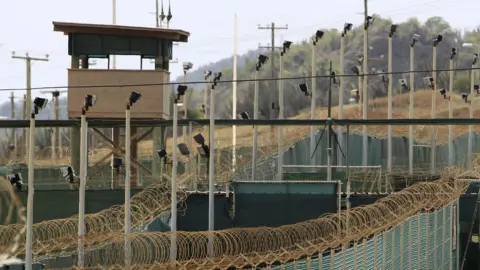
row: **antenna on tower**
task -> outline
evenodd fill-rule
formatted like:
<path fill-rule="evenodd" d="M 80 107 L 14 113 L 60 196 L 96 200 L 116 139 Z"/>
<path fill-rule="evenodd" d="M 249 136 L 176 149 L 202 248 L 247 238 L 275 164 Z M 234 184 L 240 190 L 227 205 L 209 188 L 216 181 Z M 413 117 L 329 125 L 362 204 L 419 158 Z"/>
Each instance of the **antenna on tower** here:
<path fill-rule="evenodd" d="M 162 26 L 164 21 L 166 17 L 165 13 L 164 12 L 164 5 L 163 0 L 161 0 L 161 6 L 160 21 L 160 26 Z"/>
<path fill-rule="evenodd" d="M 169 24 L 171 19 L 172 19 L 171 6 L 171 1 L 169 0 L 168 14 L 166 18 L 167 20 L 167 28 L 169 28 Z"/>

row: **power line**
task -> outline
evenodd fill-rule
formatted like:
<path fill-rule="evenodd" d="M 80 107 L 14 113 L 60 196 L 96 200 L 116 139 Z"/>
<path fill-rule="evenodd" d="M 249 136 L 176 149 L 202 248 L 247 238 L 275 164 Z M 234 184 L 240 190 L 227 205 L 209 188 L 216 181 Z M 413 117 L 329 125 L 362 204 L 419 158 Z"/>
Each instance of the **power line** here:
<path fill-rule="evenodd" d="M 88 88 L 92 88 L 125 87 L 141 87 L 156 86 L 171 85 L 194 84 L 205 84 L 205 81 L 192 81 L 190 82 L 171 82 L 161 83 L 139 84 L 120 84 L 98 85 L 84 85 L 62 86 L 54 86 L 32 87 L 31 90 L 63 89 Z M 382 72 L 381 74 L 377 73 L 366 73 L 358 75 L 353 74 L 337 75 L 335 76 L 338 78 L 344 77 L 345 78 L 361 76 L 383 76 L 391 74 L 394 75 L 408 74 L 425 73 L 440 72 L 459 71 L 463 71 L 480 70 L 480 66 L 475 68 L 471 67 L 469 68 L 443 69 L 429 70 L 402 71 L 396 72 Z M 224 83 L 231 83 L 235 82 L 240 83 L 244 82 L 265 81 L 294 80 L 302 80 L 316 78 L 330 78 L 330 75 L 319 75 L 315 76 L 300 76 L 294 77 L 272 78 L 245 79 L 229 80 L 218 81 L 219 84 Z M 7 91 L 25 91 L 27 88 L 0 88 L 0 92 Z"/>

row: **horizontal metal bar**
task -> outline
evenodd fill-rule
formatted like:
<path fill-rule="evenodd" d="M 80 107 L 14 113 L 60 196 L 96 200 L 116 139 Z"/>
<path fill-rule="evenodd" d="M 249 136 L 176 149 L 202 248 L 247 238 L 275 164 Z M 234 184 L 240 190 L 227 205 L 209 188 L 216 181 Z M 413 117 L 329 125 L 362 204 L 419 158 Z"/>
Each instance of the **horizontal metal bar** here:
<path fill-rule="evenodd" d="M 322 119 L 317 120 L 305 119 L 260 120 L 244 120 L 222 119 L 215 120 L 215 124 L 221 126 L 250 126 L 254 125 L 263 126 L 323 126 L 329 123 L 333 125 L 348 126 L 369 125 L 480 125 L 480 118 L 457 118 L 453 119 L 443 118 L 435 119 L 369 119 L 365 120 L 361 119 L 334 119 L 330 120 Z M 36 127 L 71 127 L 80 126 L 80 120 L 36 120 Z M 131 119 L 131 126 L 137 127 L 172 126 L 172 120 L 155 120 Z M 90 127 L 125 127 L 125 120 L 97 120 L 88 120 Z M 0 120 L 0 128 L 29 128 L 29 120 Z M 185 126 L 192 122 L 200 126 L 209 126 L 209 120 L 205 119 L 178 120 L 179 126 Z"/>

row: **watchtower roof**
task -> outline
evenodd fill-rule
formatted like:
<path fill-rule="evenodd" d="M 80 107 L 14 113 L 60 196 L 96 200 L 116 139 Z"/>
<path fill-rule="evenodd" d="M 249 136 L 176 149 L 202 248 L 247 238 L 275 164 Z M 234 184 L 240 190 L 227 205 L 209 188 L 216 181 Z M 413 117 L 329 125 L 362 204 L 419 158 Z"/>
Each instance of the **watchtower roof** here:
<path fill-rule="evenodd" d="M 129 26 L 116 25 L 94 24 L 89 24 L 65 22 L 57 22 L 53 21 L 54 31 L 60 32 L 64 32 L 65 35 L 72 33 L 91 34 L 96 35 L 108 35 L 121 36 L 136 37 L 155 38 L 169 40 L 176 42 L 188 42 L 188 38 L 191 33 L 181 30 L 160 28 Z"/>

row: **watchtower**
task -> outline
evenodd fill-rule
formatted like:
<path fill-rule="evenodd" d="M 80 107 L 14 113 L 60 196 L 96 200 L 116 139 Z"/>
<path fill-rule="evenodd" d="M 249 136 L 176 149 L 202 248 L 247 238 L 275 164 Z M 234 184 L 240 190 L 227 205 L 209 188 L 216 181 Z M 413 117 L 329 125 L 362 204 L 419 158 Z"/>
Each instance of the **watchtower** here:
<path fill-rule="evenodd" d="M 68 53 L 71 57 L 71 66 L 68 70 L 68 115 L 71 120 L 80 118 L 84 97 L 88 94 L 97 96 L 96 105 L 87 112 L 87 119 L 125 119 L 125 106 L 131 92 L 136 91 L 142 93 L 142 98 L 138 106 L 132 107 L 131 114 L 132 119 L 170 119 L 170 100 L 171 94 L 170 87 L 161 85 L 170 81 L 169 62 L 172 58 L 172 42 L 188 42 L 189 33 L 181 30 L 113 25 L 86 24 L 63 22 L 53 22 L 54 30 L 68 35 Z M 98 58 L 110 59 L 114 55 L 134 55 L 139 56 L 139 63 L 144 59 L 155 59 L 155 70 L 144 70 L 141 64 L 139 69 L 111 69 L 109 60 L 107 69 L 89 69 L 89 59 Z M 137 134 L 136 128 L 132 126 L 132 158 L 132 187 L 138 184 L 137 170 L 142 169 L 155 176 L 159 175 L 159 163 L 153 162 L 152 171 L 137 162 L 137 142 L 148 134 Z M 97 163 L 103 163 L 112 156 L 123 157 L 124 151 L 120 146 L 120 132 L 119 128 L 113 128 L 111 140 L 98 130 L 93 130 L 111 144 L 112 151 Z M 79 128 L 72 128 L 70 142 L 72 165 L 76 172 L 79 172 L 79 158 L 80 132 Z M 160 128 L 153 128 L 145 133 L 153 134 L 153 147 L 152 156 L 156 156 L 155 149 L 163 149 L 163 133 Z M 118 184 L 112 179 L 112 186 Z"/>

